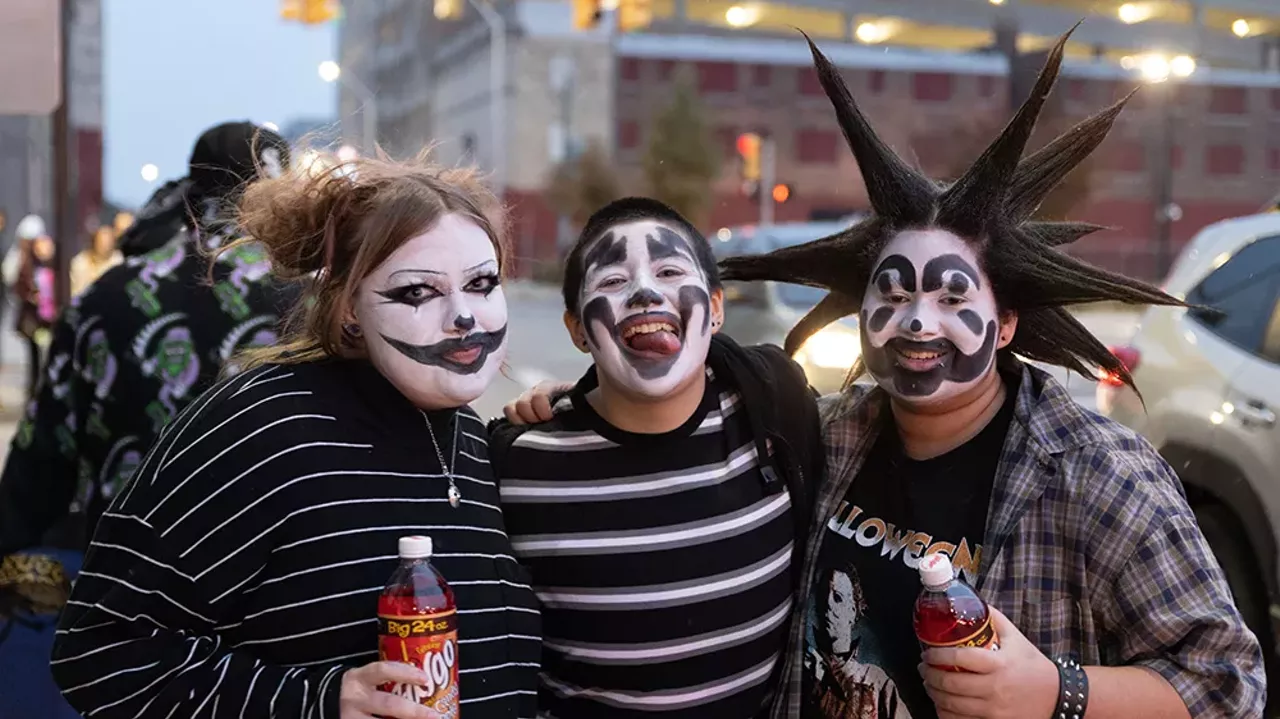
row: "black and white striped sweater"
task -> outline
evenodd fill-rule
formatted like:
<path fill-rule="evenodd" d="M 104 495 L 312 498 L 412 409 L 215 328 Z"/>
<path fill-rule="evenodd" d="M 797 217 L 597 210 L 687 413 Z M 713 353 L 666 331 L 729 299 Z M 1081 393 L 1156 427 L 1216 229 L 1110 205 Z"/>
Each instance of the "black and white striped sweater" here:
<path fill-rule="evenodd" d="M 469 408 L 441 413 L 420 413 L 366 362 L 344 360 L 255 370 L 215 386 L 172 422 L 101 522 L 61 623 L 52 666 L 58 684 L 74 708 L 99 719 L 118 717 L 321 717 L 337 719 L 341 671 L 376 660 L 376 598 L 396 565 L 397 537 L 425 533 L 435 540 L 435 564 L 454 588 L 459 607 L 461 704 L 469 719 L 533 717 L 540 636 L 537 602 L 511 551 L 488 458 L 485 426 Z M 447 460 L 452 457 L 461 506 L 452 508 L 426 423 L 431 422 Z"/>

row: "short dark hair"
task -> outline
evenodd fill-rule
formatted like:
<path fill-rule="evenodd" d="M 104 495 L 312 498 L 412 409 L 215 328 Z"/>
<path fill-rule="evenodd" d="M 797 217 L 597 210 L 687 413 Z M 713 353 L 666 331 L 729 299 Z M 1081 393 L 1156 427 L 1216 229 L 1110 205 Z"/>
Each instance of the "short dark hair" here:
<path fill-rule="evenodd" d="M 568 311 L 576 314 L 578 310 L 578 297 L 586 268 L 582 266 L 583 256 L 589 246 L 610 228 L 622 224 L 645 220 L 658 221 L 673 225 L 685 235 L 691 243 L 697 260 L 707 277 L 709 289 L 721 288 L 718 266 L 708 241 L 689 221 L 673 208 L 655 199 L 642 197 L 627 197 L 608 203 L 590 216 L 566 259 L 562 290 L 565 306 Z"/>

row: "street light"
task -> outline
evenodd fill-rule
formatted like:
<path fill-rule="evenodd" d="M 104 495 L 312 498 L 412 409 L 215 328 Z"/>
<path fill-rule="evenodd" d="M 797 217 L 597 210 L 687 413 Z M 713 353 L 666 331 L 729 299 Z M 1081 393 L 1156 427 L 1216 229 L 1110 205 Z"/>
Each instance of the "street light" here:
<path fill-rule="evenodd" d="M 155 164 L 147 163 L 142 166 L 140 175 L 144 181 L 150 183 L 158 179 L 159 173 L 159 169 Z"/>
<path fill-rule="evenodd" d="M 1155 145 L 1154 181 L 1156 233 L 1156 273 L 1162 280 L 1170 268 L 1172 254 L 1171 249 L 1171 224 L 1181 217 L 1181 210 L 1174 202 L 1172 155 L 1175 144 L 1175 116 L 1173 112 L 1173 90 L 1168 80 L 1180 81 L 1194 74 L 1197 64 L 1194 58 L 1188 55 L 1177 55 L 1171 58 L 1159 53 L 1150 53 L 1137 59 L 1136 65 L 1143 81 L 1156 86 L 1155 92 L 1161 123 L 1161 132 L 1152 138 Z"/>
<path fill-rule="evenodd" d="M 356 94 L 363 103 L 362 117 L 363 121 L 363 142 L 366 153 L 374 154 L 377 140 L 377 110 L 376 99 L 372 91 L 355 77 L 349 73 L 343 73 L 339 64 L 331 60 L 320 62 L 318 73 L 321 79 L 326 82 L 342 81 L 343 85 Z"/>
<path fill-rule="evenodd" d="M 333 82 L 340 78 L 341 72 L 340 66 L 335 61 L 327 60 L 319 64 L 318 71 L 320 78 L 326 82 Z"/>

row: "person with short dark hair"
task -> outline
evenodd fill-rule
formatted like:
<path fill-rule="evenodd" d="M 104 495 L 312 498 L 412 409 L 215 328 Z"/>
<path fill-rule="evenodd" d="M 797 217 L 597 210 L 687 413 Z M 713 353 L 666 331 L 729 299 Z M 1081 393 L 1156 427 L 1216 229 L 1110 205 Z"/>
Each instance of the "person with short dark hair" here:
<path fill-rule="evenodd" d="M 587 222 L 566 261 L 564 321 L 573 343 L 595 361 L 550 421 L 529 427 L 496 420 L 490 448 L 515 554 L 529 570 L 543 607 L 545 632 L 539 710 L 561 719 L 607 716 L 755 717 L 771 698 L 795 591 L 793 561 L 808 534 L 808 485 L 823 473 L 816 403 L 801 369 L 776 347 L 742 347 L 717 333 L 723 321 L 723 291 L 708 241 L 673 209 L 651 198 L 623 198 L 600 209 Z"/>

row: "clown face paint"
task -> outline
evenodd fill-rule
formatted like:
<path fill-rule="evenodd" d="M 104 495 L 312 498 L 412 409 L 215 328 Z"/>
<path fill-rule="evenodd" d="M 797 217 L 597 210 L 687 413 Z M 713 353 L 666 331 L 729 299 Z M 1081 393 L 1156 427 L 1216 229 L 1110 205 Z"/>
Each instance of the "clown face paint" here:
<path fill-rule="evenodd" d="M 863 357 L 871 374 L 886 391 L 905 402 L 923 405 L 944 401 L 975 385 L 993 367 L 1000 321 L 992 288 L 969 245 L 959 237 L 942 230 L 904 231 L 888 243 L 878 259 L 866 290 L 861 315 Z"/>
<path fill-rule="evenodd" d="M 579 294 L 580 317 L 591 353 L 600 374 L 621 388 L 644 397 L 662 398 L 683 385 L 695 373 L 703 373 L 711 335 L 711 306 L 708 281 L 687 238 L 667 226 L 653 221 L 639 221 L 614 226 L 589 246 L 583 256 L 584 281 Z"/>
<path fill-rule="evenodd" d="M 507 308 L 500 283 L 497 255 L 489 238 L 479 226 L 456 214 L 444 216 L 432 229 L 407 241 L 360 283 L 354 310 L 372 364 L 416 406 L 426 409 L 456 408 L 475 400 L 486 390 L 501 366 L 506 347 Z"/>

